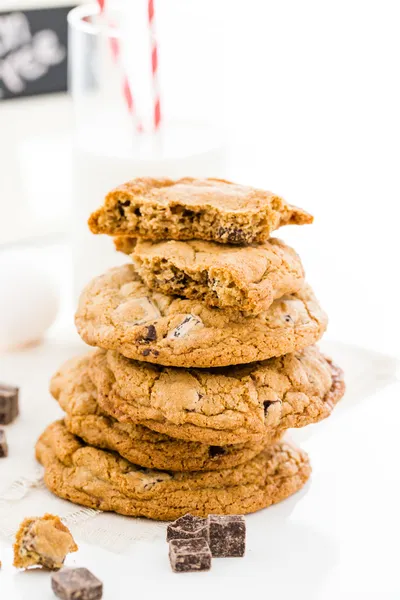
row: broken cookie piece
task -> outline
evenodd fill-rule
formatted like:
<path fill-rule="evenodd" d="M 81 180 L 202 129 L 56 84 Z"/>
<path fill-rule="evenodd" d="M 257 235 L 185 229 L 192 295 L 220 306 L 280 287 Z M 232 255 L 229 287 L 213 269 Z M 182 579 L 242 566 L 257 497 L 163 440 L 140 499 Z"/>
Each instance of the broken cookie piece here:
<path fill-rule="evenodd" d="M 194 539 L 174 539 L 169 542 L 169 556 L 172 569 L 175 572 L 188 572 L 205 571 L 211 569 L 211 554 L 209 546 L 205 538 L 198 538 Z"/>
<path fill-rule="evenodd" d="M 13 422 L 19 413 L 18 403 L 19 397 L 19 388 L 6 384 L 0 383 L 0 425 L 7 425 Z"/>
<path fill-rule="evenodd" d="M 194 516 L 188 513 L 168 525 L 167 530 L 167 540 L 168 542 L 173 539 L 190 539 L 201 538 L 208 539 L 208 526 L 207 519 Z"/>
<path fill-rule="evenodd" d="M 243 515 L 209 515 L 208 519 L 209 535 L 209 543 L 211 552 L 213 557 L 244 557 L 245 549 L 246 527 L 245 520 Z"/>
<path fill-rule="evenodd" d="M 157 242 L 121 237 L 115 239 L 116 248 L 129 253 L 139 275 L 151 290 L 165 294 L 200 300 L 210 307 L 239 310 L 252 315 L 257 315 L 268 309 L 274 300 L 286 294 L 297 292 L 304 284 L 304 271 L 299 257 L 294 250 L 278 239 L 272 238 L 260 245 L 244 246 L 225 245 L 197 240 L 183 241 L 167 241 Z"/>
<path fill-rule="evenodd" d="M 94 234 L 103 233 L 114 236 L 129 236 L 155 240 L 189 240 L 196 239 L 212 241 L 224 244 L 247 244 L 263 242 L 270 237 L 271 232 L 284 225 L 312 223 L 313 217 L 301 209 L 289 204 L 283 199 L 271 192 L 240 185 L 222 179 L 196 179 L 188 177 L 178 180 L 163 178 L 158 179 L 145 177 L 135 179 L 117 187 L 107 195 L 103 206 L 92 214 L 89 220 L 89 227 Z"/>
<path fill-rule="evenodd" d="M 28 568 L 34 566 L 40 566 L 52 570 L 56 570 L 61 568 L 68 553 L 77 551 L 78 548 L 69 530 L 61 521 L 59 517 L 50 514 L 46 514 L 42 517 L 36 517 L 26 518 L 21 524 L 16 536 L 16 541 L 14 545 L 14 566 L 18 568 Z"/>
<path fill-rule="evenodd" d="M 103 583 L 86 568 L 77 568 L 75 569 L 64 569 L 56 574 L 52 575 L 51 583 L 52 589 L 55 595 L 62 600 L 99 600 L 102 598 L 103 588 Z"/>

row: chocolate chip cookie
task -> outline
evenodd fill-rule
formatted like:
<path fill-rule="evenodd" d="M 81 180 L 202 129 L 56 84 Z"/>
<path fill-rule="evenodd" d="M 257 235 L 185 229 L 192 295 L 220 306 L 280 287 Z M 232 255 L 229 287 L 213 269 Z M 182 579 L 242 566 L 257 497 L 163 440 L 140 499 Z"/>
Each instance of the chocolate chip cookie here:
<path fill-rule="evenodd" d="M 272 232 L 281 226 L 289 224 L 306 224 L 312 222 L 313 217 L 301 209 L 291 205 L 273 193 L 218 179 L 195 179 L 187 177 L 179 180 L 143 178 L 135 179 L 116 188 L 107 195 L 103 206 L 91 215 L 88 223 L 92 233 L 103 233 L 114 236 L 125 235 L 154 240 L 163 240 L 167 239 L 184 240 L 197 239 L 232 244 L 247 244 L 266 241 Z"/>
<path fill-rule="evenodd" d="M 306 347 L 318 341 L 327 327 L 327 317 L 320 307 L 310 287 L 306 284 L 297 293 L 284 295 L 256 317 L 250 317 L 239 311 L 210 308 L 199 301 L 178 298 L 151 291 L 141 280 L 132 264 L 128 264 L 110 270 L 90 282 L 81 295 L 75 320 L 78 331 L 84 341 L 90 345 L 117 350 L 127 357 L 170 366 L 187 367 L 212 367 L 247 363 L 289 353 Z"/>
<path fill-rule="evenodd" d="M 116 248 L 131 255 L 138 274 L 148 287 L 152 290 L 192 299 L 198 299 L 210 307 L 231 308 L 242 311 L 250 315 L 256 315 L 268 309 L 274 300 L 288 294 L 298 291 L 304 285 L 304 271 L 299 257 L 294 250 L 276 238 L 272 238 L 260 245 L 243 247 L 228 245 L 222 246 L 213 242 L 195 241 L 165 241 L 156 243 L 127 237 L 117 237 L 115 241 Z"/>
<path fill-rule="evenodd" d="M 172 520 L 189 512 L 200 517 L 210 514 L 243 514 L 253 512 L 280 501 L 301 489 L 309 477 L 311 470 L 308 459 L 305 453 L 284 442 L 269 446 L 258 455 L 246 463 L 230 469 L 203 472 L 179 473 L 151 470 L 138 467 L 115 454 L 88 446 L 68 432 L 61 420 L 49 426 L 37 441 L 36 456 L 45 468 L 44 479 L 47 486 L 57 496 L 88 507 L 134 516 L 141 516 L 159 520 Z"/>
<path fill-rule="evenodd" d="M 266 435 L 262 439 L 242 444 L 228 445 L 223 447 L 179 440 L 156 432 L 142 425 L 124 421 L 118 421 L 101 410 L 97 402 L 98 392 L 89 375 L 93 355 L 87 355 L 70 361 L 51 380 L 50 390 L 66 414 L 64 421 L 68 430 L 91 445 L 117 452 L 127 460 L 143 467 L 176 471 L 216 470 L 235 466 L 246 462 L 258 454 L 268 444 L 276 442 L 280 435 Z"/>
<path fill-rule="evenodd" d="M 75 361 L 68 361 L 53 380 L 52 391 L 67 412 L 72 412 L 66 406 L 75 404 L 78 408 L 83 405 L 82 394 L 74 391 L 74 381 L 79 380 L 82 372 L 87 372 L 97 391 L 96 399 L 100 409 L 121 423 L 139 424 L 174 438 L 217 446 L 261 441 L 275 438 L 288 428 L 305 426 L 327 417 L 344 392 L 343 373 L 323 356 L 316 347 L 309 347 L 301 352 L 244 366 L 209 370 L 166 368 L 127 359 L 118 353 L 99 350 Z"/>

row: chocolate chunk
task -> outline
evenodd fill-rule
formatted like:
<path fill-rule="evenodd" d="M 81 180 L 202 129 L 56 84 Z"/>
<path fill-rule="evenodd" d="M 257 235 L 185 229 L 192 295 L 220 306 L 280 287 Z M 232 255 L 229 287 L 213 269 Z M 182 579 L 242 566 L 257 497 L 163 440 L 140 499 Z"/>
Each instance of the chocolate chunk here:
<path fill-rule="evenodd" d="M 201 319 L 195 315 L 189 314 L 184 319 L 176 328 L 168 333 L 167 338 L 180 338 L 185 336 L 192 329 L 199 326 L 203 326 L 203 323 Z"/>
<path fill-rule="evenodd" d="M 169 555 L 171 566 L 173 571 L 178 572 L 205 571 L 211 569 L 211 554 L 209 546 L 205 538 L 198 538 L 194 539 L 174 539 L 169 542 Z"/>
<path fill-rule="evenodd" d="M 242 557 L 245 552 L 245 543 L 246 531 L 245 520 L 242 515 L 229 515 L 225 516 L 219 515 L 209 515 L 208 519 L 209 531 L 209 543 L 211 552 L 213 557 Z"/>
<path fill-rule="evenodd" d="M 274 404 L 274 402 L 272 401 L 264 401 L 263 404 L 264 409 L 264 413 L 266 414 L 270 405 Z"/>
<path fill-rule="evenodd" d="M 97 600 L 102 598 L 103 588 L 102 582 L 98 579 L 86 568 L 78 568 L 74 569 L 64 569 L 52 575 L 51 583 L 54 594 L 63 600 Z"/>
<path fill-rule="evenodd" d="M 242 229 L 232 227 L 228 228 L 224 227 L 220 227 L 218 231 L 218 235 L 221 239 L 225 239 L 229 242 L 233 244 L 240 244 L 246 242 L 248 237 L 243 231 Z"/>
<path fill-rule="evenodd" d="M 157 333 L 154 325 L 150 325 L 145 328 L 146 329 L 146 333 L 137 340 L 140 342 L 146 343 L 157 340 Z"/>
<path fill-rule="evenodd" d="M 5 425 L 9 424 L 18 416 L 19 412 L 18 405 L 19 389 L 16 387 L 0 383 L 0 424 Z"/>
<path fill-rule="evenodd" d="M 158 350 L 146 348 L 146 349 L 143 350 L 142 355 L 144 356 L 148 356 L 151 354 L 156 357 L 159 355 L 159 351 Z"/>
<path fill-rule="evenodd" d="M 194 516 L 188 513 L 168 525 L 167 532 L 167 541 L 174 539 L 191 539 L 203 537 L 203 538 L 208 539 L 208 526 L 207 519 Z"/>
<path fill-rule="evenodd" d="M 6 437 L 4 430 L 0 429 L 0 458 L 7 457 L 8 455 L 8 447 Z"/>
<path fill-rule="evenodd" d="M 125 211 L 123 207 L 126 207 L 130 205 L 130 201 L 128 200 L 126 201 L 118 201 L 116 207 L 121 217 L 122 217 L 125 215 Z"/>
<path fill-rule="evenodd" d="M 210 458 L 214 458 L 221 455 L 225 454 L 225 450 L 223 447 L 219 446 L 210 446 L 209 449 L 209 454 Z"/>

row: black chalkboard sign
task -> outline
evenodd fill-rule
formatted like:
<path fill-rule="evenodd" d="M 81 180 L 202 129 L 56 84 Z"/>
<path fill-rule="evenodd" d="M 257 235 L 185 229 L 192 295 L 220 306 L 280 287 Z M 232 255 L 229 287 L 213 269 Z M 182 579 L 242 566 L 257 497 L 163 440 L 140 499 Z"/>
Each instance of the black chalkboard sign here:
<path fill-rule="evenodd" d="M 20 97 L 67 90 L 67 15 L 73 6 L 23 10 L 7 12 L 0 12 L 0 101 Z"/>

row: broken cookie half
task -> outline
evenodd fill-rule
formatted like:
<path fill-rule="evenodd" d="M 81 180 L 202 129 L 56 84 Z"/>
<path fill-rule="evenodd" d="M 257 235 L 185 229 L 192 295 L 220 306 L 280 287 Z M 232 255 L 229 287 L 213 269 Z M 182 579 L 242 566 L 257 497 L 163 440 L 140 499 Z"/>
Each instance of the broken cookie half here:
<path fill-rule="evenodd" d="M 46 514 L 42 517 L 32 517 L 24 519 L 16 535 L 16 540 L 14 546 L 14 567 L 25 569 L 36 566 L 45 568 L 51 570 L 57 570 L 62 567 L 67 554 L 77 551 L 78 547 L 75 542 L 69 530 L 61 521 L 59 517 L 50 514 Z"/>

